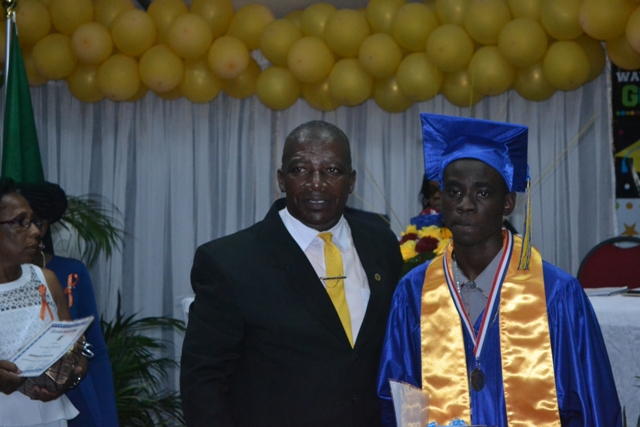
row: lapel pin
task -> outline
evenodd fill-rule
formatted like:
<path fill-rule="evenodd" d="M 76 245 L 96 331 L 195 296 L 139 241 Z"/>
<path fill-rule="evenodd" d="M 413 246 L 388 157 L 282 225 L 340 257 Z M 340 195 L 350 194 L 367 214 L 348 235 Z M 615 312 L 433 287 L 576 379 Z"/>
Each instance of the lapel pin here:
<path fill-rule="evenodd" d="M 381 277 L 379 273 L 375 273 L 374 277 L 376 281 L 381 281 Z"/>

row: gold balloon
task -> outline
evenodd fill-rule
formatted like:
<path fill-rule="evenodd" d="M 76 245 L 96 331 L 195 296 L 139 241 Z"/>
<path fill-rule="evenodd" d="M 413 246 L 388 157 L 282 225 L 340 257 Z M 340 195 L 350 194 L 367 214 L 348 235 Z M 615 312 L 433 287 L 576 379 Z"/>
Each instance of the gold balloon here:
<path fill-rule="evenodd" d="M 48 79 L 42 76 L 37 70 L 32 58 L 32 50 L 23 50 L 23 59 L 28 80 L 30 86 L 34 87 L 43 85 L 47 83 Z"/>
<path fill-rule="evenodd" d="M 190 11 L 203 17 L 208 22 L 211 27 L 213 39 L 215 39 L 222 35 L 226 32 L 234 14 L 234 8 L 231 0 L 194 0 L 191 4 Z"/>
<path fill-rule="evenodd" d="M 324 36 L 325 41 L 334 52 L 343 57 L 357 57 L 361 44 L 370 34 L 370 29 L 365 17 L 355 10 L 349 9 L 344 9 L 336 12 L 330 16 L 325 25 Z"/>
<path fill-rule="evenodd" d="M 185 64 L 185 70 L 184 75 L 179 85 L 181 91 L 185 98 L 196 103 L 206 103 L 211 101 L 216 98 L 221 88 L 221 82 L 219 78 L 215 76 L 204 60 L 187 60 Z"/>
<path fill-rule="evenodd" d="M 404 5 L 406 4 L 406 0 L 369 0 L 365 10 L 366 10 L 366 16 L 373 33 L 386 33 L 390 34 L 393 20 L 397 11 Z"/>
<path fill-rule="evenodd" d="M 513 86 L 520 95 L 524 98 L 531 101 L 543 101 L 551 97 L 556 92 L 556 88 L 548 82 L 544 76 L 541 63 L 537 63 L 525 68 L 519 69 L 517 70 Z"/>
<path fill-rule="evenodd" d="M 626 26 L 625 35 L 628 41 L 631 46 L 635 51 L 640 53 L 640 6 L 638 6 L 628 19 Z"/>
<path fill-rule="evenodd" d="M 363 42 L 360 48 L 358 58 L 360 64 L 367 73 L 376 78 L 385 78 L 394 74 L 402 59 L 402 52 L 400 48 L 393 38 L 389 34 L 383 33 L 378 33 L 370 36 Z"/>
<path fill-rule="evenodd" d="M 295 42 L 289 50 L 287 63 L 289 68 L 295 77 L 302 82 L 307 83 L 315 83 L 320 81 L 328 75 L 332 68 L 335 61 L 334 54 L 326 43 L 320 38 L 313 36 L 306 36 Z"/>
<path fill-rule="evenodd" d="M 328 77 L 320 82 L 316 83 L 303 83 L 302 88 L 302 92 L 303 96 L 310 106 L 317 110 L 324 111 L 332 111 L 338 108 L 341 105 L 330 95 Z"/>
<path fill-rule="evenodd" d="M 118 14 L 126 10 L 130 10 L 136 8 L 131 0 L 94 0 L 94 20 L 108 28 L 110 28 L 113 21 Z"/>
<path fill-rule="evenodd" d="M 424 53 L 412 53 L 403 59 L 398 68 L 395 79 L 400 90 L 405 97 L 413 101 L 425 101 L 434 97 L 439 91 L 441 87 L 444 75 L 436 66 L 432 64 Z"/>
<path fill-rule="evenodd" d="M 464 108 L 471 107 L 481 101 L 483 96 L 474 86 L 467 70 L 466 69 L 454 72 L 445 74 L 441 91 L 442 93 L 449 102 L 459 107 Z"/>
<path fill-rule="evenodd" d="M 367 74 L 357 59 L 351 58 L 347 58 L 341 60 L 336 63 L 328 77 L 329 91 L 334 100 L 342 105 L 353 106 L 360 104 L 370 97 L 372 93 L 374 80 L 369 74 Z"/>
<path fill-rule="evenodd" d="M 113 44 L 111 35 L 108 29 L 103 25 L 97 22 L 89 22 L 78 27 L 71 38 L 72 46 L 73 50 L 80 62 L 88 64 L 99 64 L 105 61 L 111 54 L 113 50 Z"/>
<path fill-rule="evenodd" d="M 137 92 L 131 97 L 126 100 L 126 102 L 135 102 L 143 98 L 147 94 L 149 90 L 145 85 L 141 83 L 139 87 Z"/>
<path fill-rule="evenodd" d="M 640 68 L 640 53 L 635 51 L 624 36 L 606 42 L 606 49 L 609 59 L 617 66 L 626 70 L 635 70 Z"/>
<path fill-rule="evenodd" d="M 272 66 L 263 71 L 258 78 L 256 84 L 256 93 L 261 102 L 268 107 L 274 110 L 284 110 L 292 106 L 300 96 L 301 90 L 301 84 L 288 69 L 276 66 Z"/>
<path fill-rule="evenodd" d="M 43 3 L 38 0 L 20 0 L 17 5 L 15 15 L 19 39 L 21 43 L 32 45 L 48 34 L 51 28 L 51 21 L 47 7 Z"/>
<path fill-rule="evenodd" d="M 472 39 L 461 26 L 454 24 L 444 24 L 433 31 L 429 37 L 426 46 L 426 53 L 430 61 L 440 69 L 445 72 L 452 72 L 461 70 L 466 68 L 474 52 L 474 44 Z"/>
<path fill-rule="evenodd" d="M 155 24 L 157 34 L 156 38 L 158 43 L 164 44 L 168 43 L 168 32 L 171 25 L 178 16 L 188 13 L 188 8 L 183 0 L 153 0 L 147 9 L 147 13 L 152 19 Z"/>
<path fill-rule="evenodd" d="M 98 65 L 90 64 L 79 64 L 76 68 L 67 78 L 68 88 L 72 95 L 79 100 L 86 103 L 92 103 L 97 102 L 103 99 L 104 95 L 98 86 L 97 79 Z"/>
<path fill-rule="evenodd" d="M 373 91 L 373 98 L 378 106 L 388 112 L 393 113 L 399 113 L 406 110 L 413 105 L 413 101 L 405 96 L 400 90 L 397 82 L 395 76 L 389 77 L 390 78 L 376 80 Z"/>
<path fill-rule="evenodd" d="M 46 36 L 36 43 L 32 51 L 32 57 L 37 70 L 40 75 L 50 80 L 62 79 L 69 75 L 76 66 L 78 60 L 73 51 L 70 37 L 62 34 L 54 33 Z"/>
<path fill-rule="evenodd" d="M 392 22 L 391 33 L 400 46 L 412 52 L 424 51 L 428 36 L 438 27 L 439 23 L 436 14 L 429 7 L 424 4 L 418 3 L 408 3 L 398 9 Z"/>
<path fill-rule="evenodd" d="M 512 15 L 515 18 L 524 18 L 539 21 L 540 17 L 540 10 L 541 0 L 508 0 L 508 5 Z"/>
<path fill-rule="evenodd" d="M 111 33 L 114 43 L 121 53 L 129 56 L 138 57 L 148 50 L 153 45 L 156 40 L 156 29 L 153 21 L 150 15 L 141 10 L 135 9 L 122 11 L 113 21 L 111 28 Z"/>
<path fill-rule="evenodd" d="M 484 95 L 492 96 L 501 94 L 507 91 L 511 86 L 515 77 L 515 69 L 502 55 L 496 46 L 484 46 L 477 50 L 471 59 L 468 69 L 474 85 L 477 90 Z"/>
<path fill-rule="evenodd" d="M 150 89 L 157 93 L 172 91 L 180 82 L 184 74 L 184 65 L 182 59 L 176 54 L 166 45 L 156 45 L 145 52 L 140 59 L 139 68 L 140 77 L 143 83 Z"/>
<path fill-rule="evenodd" d="M 287 58 L 289 51 L 295 42 L 302 38 L 302 33 L 298 27 L 291 21 L 287 19 L 276 19 L 266 26 L 262 34 L 259 47 L 264 56 L 274 65 L 283 66 L 287 66 Z"/>
<path fill-rule="evenodd" d="M 319 38 L 323 38 L 326 23 L 330 16 L 337 11 L 336 7 L 327 3 L 322 2 L 318 3 L 312 4 L 302 12 L 301 19 L 301 30 L 305 36 L 314 36 Z"/>
<path fill-rule="evenodd" d="M 463 25 L 466 8 L 470 0 L 435 0 L 435 11 L 441 23 L 446 24 L 452 24 Z"/>
<path fill-rule="evenodd" d="M 579 21 L 585 33 L 595 39 L 600 40 L 610 40 L 622 36 L 625 32 L 627 20 L 634 8 L 634 4 L 627 0 L 582 0 L 579 15 Z"/>
<path fill-rule="evenodd" d="M 464 27 L 471 37 L 479 43 L 487 45 L 493 45 L 497 44 L 499 35 L 502 29 L 511 20 L 511 13 L 506 3 L 502 0 L 472 0 L 467 6 L 464 19 Z"/>
<path fill-rule="evenodd" d="M 590 73 L 587 82 L 589 82 L 597 78 L 602 72 L 606 64 L 606 56 L 604 48 L 601 43 L 591 38 L 585 34 L 584 34 L 575 40 L 585 51 L 589 59 L 590 67 Z"/>
<path fill-rule="evenodd" d="M 183 95 L 182 93 L 179 85 L 176 86 L 176 87 L 168 91 L 160 92 L 155 92 L 154 90 L 155 95 L 167 101 L 171 101 L 176 100 L 182 97 Z"/>
<path fill-rule="evenodd" d="M 244 42 L 248 49 L 252 50 L 259 47 L 260 37 L 263 31 L 268 24 L 276 18 L 269 8 L 261 4 L 249 4 L 239 9 L 230 22 L 227 34 L 236 37 Z"/>
<path fill-rule="evenodd" d="M 222 90 L 230 96 L 239 99 L 243 99 L 252 96 L 255 92 L 256 81 L 261 72 L 261 70 L 256 61 L 251 57 L 246 70 L 238 76 L 232 79 L 221 79 Z"/>
<path fill-rule="evenodd" d="M 579 21 L 580 0 L 542 0 L 540 8 L 540 20 L 547 33 L 552 37 L 559 40 L 569 40 L 577 38 L 583 31 Z"/>
<path fill-rule="evenodd" d="M 290 20 L 293 23 L 301 30 L 302 28 L 302 21 L 303 11 L 301 10 L 294 10 L 285 15 L 284 19 Z"/>
<path fill-rule="evenodd" d="M 517 67 L 527 67 L 532 65 L 541 61 L 547 49 L 548 41 L 547 35 L 541 24 L 536 21 L 526 18 L 518 18 L 511 21 L 505 25 L 500 34 L 498 42 L 498 47 L 502 55 L 513 65 Z"/>
<path fill-rule="evenodd" d="M 590 68 L 589 59 L 584 49 L 576 41 L 557 41 L 550 46 L 544 58 L 542 65 L 544 76 L 548 82 L 558 89 L 566 91 L 574 90 L 584 84 L 589 76 L 590 72 Z"/>
<path fill-rule="evenodd" d="M 99 88 L 106 97 L 114 101 L 123 101 L 129 99 L 138 91 L 140 84 L 140 78 L 138 70 L 138 63 L 134 58 L 120 54 L 115 54 L 100 65 L 97 74 L 97 83 Z"/>
<path fill-rule="evenodd" d="M 232 36 L 222 36 L 214 41 L 208 53 L 207 60 L 210 67 L 216 75 L 222 78 L 228 79 L 237 77 L 245 71 L 248 65 L 250 56 L 247 48 L 244 43 L 237 38 Z"/>
<path fill-rule="evenodd" d="M 212 32 L 210 26 L 206 20 L 198 14 L 192 13 L 188 13 L 179 16 L 175 19 L 169 28 L 167 35 L 171 48 L 182 57 L 188 59 L 195 59 L 204 55 L 208 50 L 211 45 L 213 38 Z M 188 97 L 185 92 L 185 97 Z"/>
<path fill-rule="evenodd" d="M 53 25 L 58 32 L 67 35 L 71 35 L 77 27 L 84 23 L 91 22 L 94 16 L 93 4 L 91 0 L 52 0 L 49 6 L 49 11 Z"/>

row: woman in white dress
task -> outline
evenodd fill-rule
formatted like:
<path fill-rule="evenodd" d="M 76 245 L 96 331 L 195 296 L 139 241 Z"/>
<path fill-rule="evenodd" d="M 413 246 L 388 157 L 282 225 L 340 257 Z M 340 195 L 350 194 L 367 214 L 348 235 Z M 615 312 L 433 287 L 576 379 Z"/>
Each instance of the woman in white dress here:
<path fill-rule="evenodd" d="M 56 277 L 51 271 L 29 264 L 37 250 L 41 224 L 37 219 L 32 217 L 33 213 L 28 203 L 18 192 L 12 180 L 0 179 L 0 393 L 0 426 L 22 427 L 27 426 L 50 427 L 67 427 L 67 420 L 76 416 L 78 412 L 63 393 L 80 380 L 86 371 L 86 360 L 83 356 L 64 388 L 56 393 L 34 385 L 31 391 L 33 397 L 29 398 L 18 390 L 26 378 L 19 376 L 19 367 L 8 361 L 21 347 L 53 320 L 71 320 L 64 294 Z"/>

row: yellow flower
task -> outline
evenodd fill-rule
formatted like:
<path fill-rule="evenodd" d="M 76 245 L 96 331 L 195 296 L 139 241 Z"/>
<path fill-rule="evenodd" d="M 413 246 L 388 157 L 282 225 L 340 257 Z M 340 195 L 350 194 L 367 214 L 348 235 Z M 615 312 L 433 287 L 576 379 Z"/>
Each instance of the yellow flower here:
<path fill-rule="evenodd" d="M 427 237 L 431 237 L 436 239 L 440 239 L 442 235 L 441 228 L 435 225 L 432 225 L 427 227 L 423 227 L 422 229 L 417 232 L 419 238 Z"/>
<path fill-rule="evenodd" d="M 407 226 L 407 228 L 405 232 L 401 232 L 401 236 L 403 236 L 407 234 L 418 234 L 418 231 L 416 225 L 413 225 L 411 224 Z"/>
<path fill-rule="evenodd" d="M 444 252 L 446 247 L 450 241 L 450 238 L 444 238 L 440 240 L 438 246 L 435 251 L 435 253 L 439 255 L 440 254 Z"/>
<path fill-rule="evenodd" d="M 404 261 L 405 261 L 414 257 L 417 255 L 417 252 L 415 251 L 416 241 L 412 240 L 408 240 L 401 245 L 400 246 L 401 253 Z"/>

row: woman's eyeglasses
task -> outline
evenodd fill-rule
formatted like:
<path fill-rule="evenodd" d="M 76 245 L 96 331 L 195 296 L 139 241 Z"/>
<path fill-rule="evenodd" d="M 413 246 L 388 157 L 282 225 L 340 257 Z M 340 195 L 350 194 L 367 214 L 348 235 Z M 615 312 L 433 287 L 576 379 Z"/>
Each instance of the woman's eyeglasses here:
<path fill-rule="evenodd" d="M 20 216 L 22 217 L 17 217 L 10 220 L 4 221 L 0 221 L 0 224 L 16 224 L 21 227 L 25 229 L 29 229 L 33 223 L 40 231 L 43 227 L 43 221 L 37 219 L 33 219 L 25 216 Z"/>

